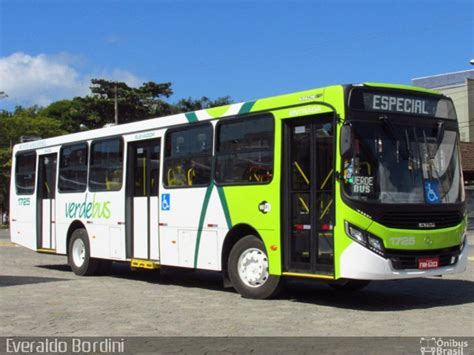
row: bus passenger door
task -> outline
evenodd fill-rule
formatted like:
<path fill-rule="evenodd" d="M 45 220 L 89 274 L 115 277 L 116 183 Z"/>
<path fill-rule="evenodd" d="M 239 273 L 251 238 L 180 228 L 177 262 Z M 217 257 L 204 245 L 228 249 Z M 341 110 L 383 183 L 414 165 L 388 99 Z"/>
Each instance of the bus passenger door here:
<path fill-rule="evenodd" d="M 288 120 L 284 127 L 284 172 L 283 221 L 284 263 L 286 271 L 322 274 L 332 276 L 334 269 L 333 215 L 333 178 L 334 174 L 333 165 L 333 114 L 327 114 L 296 120 Z"/>
<path fill-rule="evenodd" d="M 56 205 L 55 201 L 56 181 L 57 153 L 42 155 L 39 156 L 39 167 L 37 203 L 37 245 L 38 249 L 56 249 L 56 240 L 55 215 Z"/>
<path fill-rule="evenodd" d="M 153 260 L 159 261 L 159 203 L 158 199 L 159 191 L 159 187 L 161 139 L 154 139 L 129 143 L 128 149 L 126 215 L 127 224 L 126 234 L 127 258 L 131 258 Z"/>

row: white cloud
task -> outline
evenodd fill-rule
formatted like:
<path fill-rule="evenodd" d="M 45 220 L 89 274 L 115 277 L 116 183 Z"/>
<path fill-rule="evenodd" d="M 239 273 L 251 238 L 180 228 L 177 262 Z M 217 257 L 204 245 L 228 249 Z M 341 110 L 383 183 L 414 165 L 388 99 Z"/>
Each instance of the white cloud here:
<path fill-rule="evenodd" d="M 81 74 L 74 67 L 77 58 L 68 54 L 51 55 L 41 54 L 34 56 L 20 52 L 4 57 L 0 57 L 0 90 L 8 94 L 6 100 L 13 104 L 26 106 L 35 104 L 43 106 L 57 100 L 71 98 L 77 96 L 83 96 L 89 93 L 90 79 L 95 77 L 126 82 L 130 86 L 140 86 L 143 81 L 133 74 L 125 70 L 115 69 L 108 71 L 103 70 L 100 75 L 92 73 Z"/>

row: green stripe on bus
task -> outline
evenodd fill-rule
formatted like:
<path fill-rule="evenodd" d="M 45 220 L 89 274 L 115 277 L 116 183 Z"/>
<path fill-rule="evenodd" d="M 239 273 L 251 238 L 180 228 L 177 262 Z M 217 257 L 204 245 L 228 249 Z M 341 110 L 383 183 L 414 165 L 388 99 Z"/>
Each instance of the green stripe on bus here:
<path fill-rule="evenodd" d="M 218 186 L 217 189 L 221 203 L 225 216 L 226 221 L 228 229 L 231 229 L 232 225 L 230 213 L 226 199 L 223 187 Z"/>
<path fill-rule="evenodd" d="M 215 107 L 207 109 L 206 112 L 213 118 L 218 118 L 224 115 L 226 111 L 230 108 L 230 105 L 226 105 L 226 106 L 219 107 Z"/>
<path fill-rule="evenodd" d="M 246 101 L 242 106 L 239 111 L 239 114 L 244 114 L 250 112 L 256 101 Z"/>
<path fill-rule="evenodd" d="M 198 120 L 196 113 L 192 112 L 188 112 L 190 113 L 185 113 L 185 115 L 189 123 L 197 122 Z"/>
<path fill-rule="evenodd" d="M 214 185 L 214 184 L 211 180 L 211 182 L 206 191 L 202 207 L 199 221 L 198 230 L 195 249 L 194 262 L 194 268 L 198 267 L 197 266 L 198 257 L 200 244 L 200 239 L 201 239 L 204 222 L 208 206 Z"/>

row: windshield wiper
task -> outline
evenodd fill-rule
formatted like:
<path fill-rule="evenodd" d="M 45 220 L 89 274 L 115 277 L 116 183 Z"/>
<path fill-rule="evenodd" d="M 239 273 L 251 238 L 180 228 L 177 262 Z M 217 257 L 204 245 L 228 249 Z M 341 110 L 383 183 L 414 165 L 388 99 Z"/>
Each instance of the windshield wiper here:
<path fill-rule="evenodd" d="M 445 126 L 443 121 L 439 121 L 437 127 L 436 139 L 436 143 L 437 147 L 439 147 L 441 143 L 444 136 Z"/>
<path fill-rule="evenodd" d="M 410 142 L 408 132 L 408 131 L 405 127 L 405 141 L 407 153 L 407 161 L 408 169 L 412 178 L 414 184 L 415 181 L 414 176 L 414 164 L 412 152 L 410 146 Z"/>
<path fill-rule="evenodd" d="M 379 119 L 382 124 L 382 128 L 386 131 L 390 139 L 394 141 L 396 149 L 396 153 L 397 163 L 399 163 L 400 149 L 399 150 L 400 145 L 399 141 L 396 136 L 394 127 L 390 119 L 385 115 L 380 115 Z M 402 158 L 407 159 L 409 158 L 402 153 Z"/>
<path fill-rule="evenodd" d="M 445 132 L 444 126 L 444 122 L 440 121 L 439 121 L 437 125 L 436 136 L 435 142 L 436 144 L 433 148 L 433 150 L 428 149 L 427 140 L 426 135 L 424 130 L 423 129 L 423 134 L 425 146 L 430 160 L 435 158 L 434 157 L 436 156 L 436 152 L 440 145 L 444 136 L 444 130 Z"/>

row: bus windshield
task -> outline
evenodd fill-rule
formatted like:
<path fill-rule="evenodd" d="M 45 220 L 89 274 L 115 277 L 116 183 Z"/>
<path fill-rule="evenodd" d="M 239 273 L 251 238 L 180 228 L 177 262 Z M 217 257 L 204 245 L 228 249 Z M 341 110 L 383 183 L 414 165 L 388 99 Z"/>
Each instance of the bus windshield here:
<path fill-rule="evenodd" d="M 342 142 L 348 142 L 346 152 L 342 151 L 343 177 L 344 194 L 355 200 L 391 204 L 440 204 L 457 203 L 462 201 L 462 186 L 459 159 L 457 132 L 453 130 L 444 129 L 444 124 L 440 122 L 427 126 L 402 125 L 384 118 L 376 122 L 364 122 L 356 121 L 342 131 Z"/>

